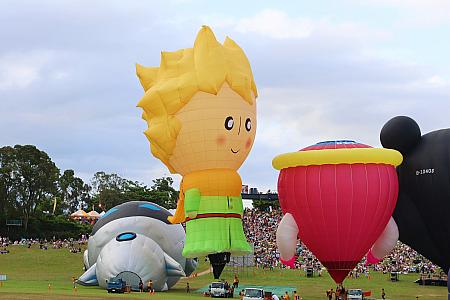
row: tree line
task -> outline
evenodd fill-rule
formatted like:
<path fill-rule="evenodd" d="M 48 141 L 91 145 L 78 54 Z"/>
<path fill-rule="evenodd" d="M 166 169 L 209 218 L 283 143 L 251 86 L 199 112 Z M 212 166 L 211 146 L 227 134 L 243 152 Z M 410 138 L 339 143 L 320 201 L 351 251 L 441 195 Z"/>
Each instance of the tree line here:
<path fill-rule="evenodd" d="M 173 179 L 169 177 L 160 178 L 153 180 L 153 184 L 149 187 L 139 182 L 126 179 L 116 174 L 109 174 L 102 171 L 96 172 L 88 184 L 75 175 L 72 169 L 61 171 L 52 160 L 47 153 L 32 145 L 17 145 L 13 147 L 5 146 L 0 148 L 0 228 L 4 226 L 6 220 L 20 219 L 23 223 L 23 230 L 27 232 L 30 219 L 41 219 L 53 216 L 62 219 L 79 209 L 105 211 L 121 203 L 136 200 L 150 201 L 167 208 L 175 208 L 179 192 L 172 187 Z"/>

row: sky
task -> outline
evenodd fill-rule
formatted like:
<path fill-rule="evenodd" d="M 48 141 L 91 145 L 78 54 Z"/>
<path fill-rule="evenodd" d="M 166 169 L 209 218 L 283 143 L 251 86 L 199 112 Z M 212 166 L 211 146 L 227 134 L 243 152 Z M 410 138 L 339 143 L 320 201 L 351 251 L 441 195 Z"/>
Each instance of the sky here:
<path fill-rule="evenodd" d="M 203 24 L 211 26 L 220 42 L 228 35 L 242 47 L 250 61 L 259 93 L 257 101 L 258 125 L 256 139 L 251 153 L 239 171 L 244 183 L 261 191 L 276 190 L 278 172 L 272 168 L 271 161 L 276 155 L 297 150 L 324 140 L 349 139 L 380 147 L 379 132 L 385 122 L 397 115 L 406 115 L 416 119 L 423 133 L 450 126 L 450 2 L 446 0 L 427 0 L 255 1 L 205 1 L 186 0 L 152 1 L 16 1 L 1 0 L 0 8 L 0 145 L 33 144 L 47 152 L 61 170 L 73 169 L 78 176 L 89 182 L 95 172 L 104 171 L 150 185 L 155 178 L 172 175 L 177 185 L 181 177 L 171 174 L 164 165 L 150 154 L 148 141 L 142 132 L 147 128 L 136 105 L 144 93 L 135 74 L 135 62 L 147 66 L 159 66 L 160 52 L 192 47 L 197 33 Z"/>

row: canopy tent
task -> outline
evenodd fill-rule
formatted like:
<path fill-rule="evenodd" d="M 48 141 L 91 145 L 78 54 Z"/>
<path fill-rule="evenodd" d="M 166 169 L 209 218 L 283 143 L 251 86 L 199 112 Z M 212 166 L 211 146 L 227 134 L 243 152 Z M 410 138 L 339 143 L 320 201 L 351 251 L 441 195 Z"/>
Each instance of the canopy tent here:
<path fill-rule="evenodd" d="M 89 217 L 89 216 L 85 211 L 80 209 L 80 210 L 77 211 L 71 214 L 71 217 L 74 218 L 81 218 L 85 217 L 84 218 Z"/>
<path fill-rule="evenodd" d="M 100 214 L 97 212 L 93 210 L 89 212 L 88 215 L 90 218 L 96 219 L 100 218 Z"/>

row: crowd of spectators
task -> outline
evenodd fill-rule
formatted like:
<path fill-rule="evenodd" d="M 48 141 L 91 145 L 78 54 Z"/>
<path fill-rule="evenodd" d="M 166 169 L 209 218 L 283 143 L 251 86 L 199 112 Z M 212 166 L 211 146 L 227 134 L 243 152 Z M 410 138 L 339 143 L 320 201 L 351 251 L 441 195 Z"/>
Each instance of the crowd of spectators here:
<path fill-rule="evenodd" d="M 244 229 L 247 239 L 254 247 L 254 258 L 256 267 L 271 269 L 283 267 L 280 262 L 279 258 L 280 256 L 276 244 L 276 232 L 278 225 L 282 218 L 282 212 L 276 209 L 265 211 L 254 209 L 245 209 L 243 219 Z M 376 265 L 366 266 L 364 258 L 350 274 L 351 277 L 370 276 L 368 271 L 373 270 L 386 273 L 391 272 L 399 272 L 405 274 L 413 272 L 420 273 L 434 273 L 439 272 L 439 267 L 435 265 L 408 246 L 398 241 L 396 246 L 390 254 L 385 257 L 383 261 Z M 320 275 L 324 268 L 318 260 L 307 248 L 300 240 L 298 240 L 297 249 L 298 258 L 296 262 L 296 268 L 305 270 L 311 267 L 315 273 Z"/>
<path fill-rule="evenodd" d="M 278 225 L 281 220 L 282 216 L 280 212 L 276 210 L 264 212 L 253 209 L 245 209 L 243 217 L 244 230 L 248 241 L 254 246 L 254 254 L 255 264 L 259 267 L 271 269 L 279 265 L 279 253 L 277 249 L 275 237 L 276 230 Z"/>
<path fill-rule="evenodd" d="M 23 238 L 19 240 L 12 241 L 7 237 L 0 237 L 1 252 L 2 254 L 9 253 L 8 246 L 13 245 L 18 245 L 27 246 L 27 248 L 37 247 L 42 250 L 47 250 L 51 247 L 53 249 L 67 249 L 73 253 L 78 253 L 82 251 L 83 245 L 87 245 L 88 237 L 87 235 L 81 235 L 79 239 L 72 239 L 74 238 L 66 239 L 57 239 L 54 237 L 49 240 L 45 239 L 33 238 Z"/>
<path fill-rule="evenodd" d="M 280 210 L 276 209 L 264 211 L 246 208 L 244 212 L 243 219 L 244 229 L 247 239 L 254 248 L 254 262 L 257 267 L 272 270 L 275 268 L 285 268 L 280 262 L 280 255 L 277 249 L 276 242 L 276 230 L 282 218 L 282 214 Z M 435 265 L 405 244 L 398 242 L 393 251 L 378 264 L 367 267 L 364 258 L 350 274 L 350 277 L 369 276 L 369 269 L 385 273 L 392 272 L 399 272 L 405 274 L 413 272 L 426 274 L 440 272 L 439 267 Z M 1 254 L 9 253 L 8 245 L 26 245 L 29 249 L 34 245 L 39 245 L 39 248 L 45 250 L 50 247 L 54 249 L 60 249 L 64 248 L 73 253 L 77 253 L 82 251 L 83 245 L 87 245 L 88 235 L 83 235 L 76 239 L 46 239 L 23 239 L 14 241 L 10 241 L 7 237 L 0 237 Z M 297 250 L 298 259 L 295 264 L 296 268 L 305 270 L 311 267 L 315 273 L 320 275 L 323 269 L 323 267 L 316 257 L 309 251 L 305 245 L 298 239 Z"/>
<path fill-rule="evenodd" d="M 377 271 L 381 271 L 384 273 L 395 271 L 405 274 L 413 272 L 416 273 L 434 273 L 438 272 L 440 268 L 436 265 L 431 262 L 415 251 L 410 247 L 400 242 L 398 242 L 396 246 L 389 255 L 385 257 L 383 261 L 373 266 L 373 269 Z"/>
<path fill-rule="evenodd" d="M 0 246 L 1 246 L 0 250 L 0 254 L 5 254 L 9 253 L 8 247 L 9 245 L 9 239 L 6 237 L 1 237 L 0 235 Z"/>

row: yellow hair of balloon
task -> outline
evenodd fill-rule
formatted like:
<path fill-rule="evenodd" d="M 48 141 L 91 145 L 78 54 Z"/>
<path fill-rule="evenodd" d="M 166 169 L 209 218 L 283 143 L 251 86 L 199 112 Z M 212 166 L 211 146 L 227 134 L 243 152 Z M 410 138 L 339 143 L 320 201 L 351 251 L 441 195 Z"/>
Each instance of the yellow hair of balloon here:
<path fill-rule="evenodd" d="M 169 164 L 169 159 L 176 144 L 176 141 L 181 125 L 174 115 L 199 91 L 216 95 L 225 82 L 248 103 L 253 104 L 252 94 L 257 97 L 257 91 L 249 61 L 243 51 L 234 41 L 227 37 L 222 45 L 217 41 L 211 29 L 207 26 L 202 26 L 196 38 L 193 48 L 182 49 L 174 52 L 161 52 L 161 62 L 159 67 L 144 67 L 138 64 L 136 66 L 136 72 L 146 93 L 139 102 L 137 106 L 144 110 L 142 117 L 148 123 L 148 129 L 144 132 L 149 141 L 152 154 L 163 162 L 171 172 L 175 173 L 174 168 Z"/>

